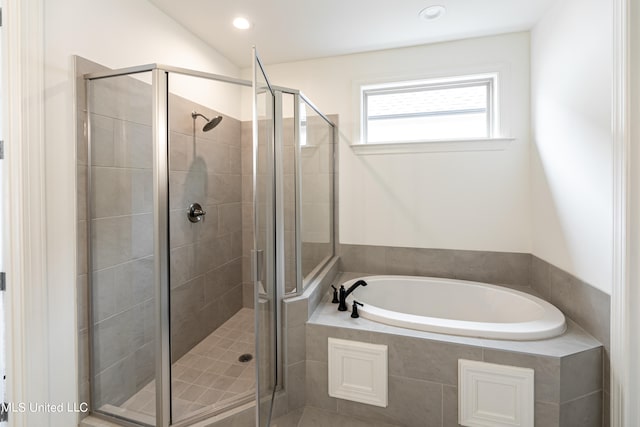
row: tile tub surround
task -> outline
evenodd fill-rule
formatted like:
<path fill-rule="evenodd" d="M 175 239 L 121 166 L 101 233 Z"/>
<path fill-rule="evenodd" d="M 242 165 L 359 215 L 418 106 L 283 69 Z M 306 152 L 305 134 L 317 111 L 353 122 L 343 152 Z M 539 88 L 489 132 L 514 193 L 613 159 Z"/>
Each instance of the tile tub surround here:
<path fill-rule="evenodd" d="M 610 296 L 570 274 L 537 257 L 531 256 L 531 287 L 543 298 L 555 305 L 569 317 L 600 341 L 608 351 L 610 343 Z"/>
<path fill-rule="evenodd" d="M 344 271 L 367 272 L 371 274 L 395 274 L 415 276 L 428 276 L 478 281 L 489 283 L 522 286 L 530 286 L 530 271 L 531 259 L 530 254 L 455 250 L 356 245 L 341 244 L 338 249 L 341 261 L 340 270 Z"/>
<path fill-rule="evenodd" d="M 305 290 L 303 294 L 297 297 L 283 300 L 284 342 L 285 349 L 283 362 L 284 366 L 284 388 L 286 392 L 286 406 L 288 411 L 293 411 L 302 408 L 305 404 L 306 362 L 306 323 L 310 314 L 315 310 L 330 284 L 334 281 L 337 275 L 338 260 L 334 257 L 319 275 Z"/>
<path fill-rule="evenodd" d="M 340 262 L 340 272 L 365 272 L 371 275 L 393 275 L 428 276 L 476 281 L 512 287 L 535 294 L 557 306 L 565 314 L 601 342 L 608 350 L 610 339 L 610 296 L 547 262 L 531 254 L 457 250 L 340 244 L 339 248 Z"/>
<path fill-rule="evenodd" d="M 338 312 L 327 295 L 306 324 L 306 384 L 305 391 L 306 405 L 343 415 L 407 426 L 457 426 L 457 360 L 461 358 L 531 368 L 535 369 L 535 386 L 536 426 L 545 427 L 580 425 L 585 426 L 602 426 L 602 345 L 570 320 L 568 331 L 560 337 L 539 341 L 517 342 L 450 336 L 411 330 L 379 324 L 362 318 L 352 319 L 344 313 Z M 331 337 L 389 345 L 389 407 L 379 408 L 329 397 L 327 390 L 327 337 Z"/>
<path fill-rule="evenodd" d="M 610 296 L 574 276 L 531 254 L 412 248 L 356 245 L 340 245 L 341 271 L 357 271 L 372 274 L 398 274 L 443 277 L 486 282 L 506 286 L 536 295 L 550 302 L 560 309 L 563 313 L 603 344 L 603 380 L 605 384 L 603 395 L 603 408 L 606 413 L 609 407 L 609 378 L 610 374 L 609 359 L 610 331 Z M 368 274 L 358 274 L 354 277 Z"/>

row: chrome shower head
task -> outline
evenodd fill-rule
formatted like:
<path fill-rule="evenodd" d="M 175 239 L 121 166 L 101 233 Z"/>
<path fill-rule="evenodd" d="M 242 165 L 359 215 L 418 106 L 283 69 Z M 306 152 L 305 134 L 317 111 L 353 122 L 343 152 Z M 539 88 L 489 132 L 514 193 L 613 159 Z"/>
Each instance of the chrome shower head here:
<path fill-rule="evenodd" d="M 223 117 L 221 116 L 217 116 L 213 118 L 210 120 L 205 116 L 195 111 L 194 110 L 191 114 L 191 115 L 194 120 L 195 121 L 198 116 L 204 118 L 207 122 L 202 129 L 203 132 L 207 132 L 213 129 L 214 128 L 222 121 Z"/>

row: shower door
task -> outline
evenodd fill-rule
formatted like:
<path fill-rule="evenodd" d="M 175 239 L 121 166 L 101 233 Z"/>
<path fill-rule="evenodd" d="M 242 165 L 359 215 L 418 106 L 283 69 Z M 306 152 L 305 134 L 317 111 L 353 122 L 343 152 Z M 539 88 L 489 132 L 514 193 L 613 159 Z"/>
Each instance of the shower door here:
<path fill-rule="evenodd" d="M 276 265 L 275 194 L 274 141 L 274 95 L 254 48 L 253 97 L 253 189 L 254 237 L 253 266 L 255 313 L 257 383 L 256 388 L 257 427 L 268 427 L 270 423 L 274 396 L 277 384 L 277 309 L 278 293 L 276 283 Z"/>

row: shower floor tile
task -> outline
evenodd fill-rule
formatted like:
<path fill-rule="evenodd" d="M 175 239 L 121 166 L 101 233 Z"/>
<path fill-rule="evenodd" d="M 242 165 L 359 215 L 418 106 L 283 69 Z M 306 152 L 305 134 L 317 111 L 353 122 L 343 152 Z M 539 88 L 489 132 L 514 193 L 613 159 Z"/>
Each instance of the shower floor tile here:
<path fill-rule="evenodd" d="M 246 354 L 254 355 L 254 311 L 244 307 L 172 365 L 172 378 L 173 416 L 174 420 L 181 420 L 198 412 L 217 407 L 223 407 L 240 398 L 251 395 L 255 392 L 255 359 L 245 362 L 239 362 L 240 356 Z M 155 381 L 152 381 L 122 405 L 123 409 L 149 416 L 155 416 Z"/>

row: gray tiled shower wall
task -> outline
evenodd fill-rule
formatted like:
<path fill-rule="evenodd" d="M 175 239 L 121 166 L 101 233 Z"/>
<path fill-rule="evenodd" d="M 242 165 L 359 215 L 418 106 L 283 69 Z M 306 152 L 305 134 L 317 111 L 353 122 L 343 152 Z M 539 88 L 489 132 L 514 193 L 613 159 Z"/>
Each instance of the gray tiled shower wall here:
<path fill-rule="evenodd" d="M 251 274 L 251 250 L 253 247 L 253 231 L 254 227 L 253 220 L 253 155 L 252 132 L 252 121 L 241 121 L 241 181 L 242 203 L 241 202 L 243 242 L 242 250 L 242 288 L 243 306 L 249 308 L 254 308 L 254 303 L 253 285 Z"/>
<path fill-rule="evenodd" d="M 228 319 L 242 307 L 242 246 L 243 242 L 242 219 L 240 121 L 176 96 L 170 96 L 169 104 L 170 126 L 170 229 L 172 358 L 176 360 Z M 216 128 L 206 133 L 201 131 L 204 120 L 197 121 L 195 140 L 191 113 L 194 109 L 210 118 L 222 114 L 223 120 Z M 187 218 L 186 212 L 190 203 L 199 202 L 207 213 L 202 223 L 191 223 Z"/>
<path fill-rule="evenodd" d="M 149 85 L 129 77 L 101 80 L 92 86 L 92 159 L 93 217 L 92 221 L 94 341 L 97 345 L 95 366 L 96 403 L 119 404 L 143 387 L 154 375 L 154 333 L 153 244 L 151 90 Z M 169 99 L 170 133 L 170 217 L 172 358 L 177 359 L 242 307 L 242 251 L 243 239 L 242 218 L 240 121 L 225 115 L 220 125 L 208 133 L 202 133 L 203 119 L 197 122 L 195 137 L 191 111 L 195 110 L 209 117 L 220 113 L 171 94 Z M 86 230 L 87 206 L 87 151 L 83 129 L 85 104 L 83 82 L 79 77 L 78 92 L 78 291 L 80 400 L 89 400 L 89 361 Z M 207 213 L 203 222 L 194 225 L 187 220 L 186 211 L 192 202 L 199 202 Z M 76 57 L 76 76 L 105 69 L 101 66 Z"/>

